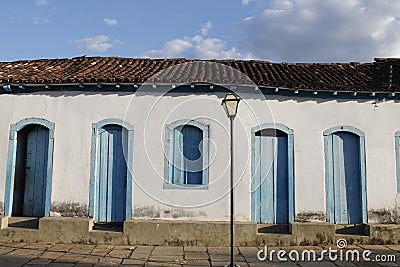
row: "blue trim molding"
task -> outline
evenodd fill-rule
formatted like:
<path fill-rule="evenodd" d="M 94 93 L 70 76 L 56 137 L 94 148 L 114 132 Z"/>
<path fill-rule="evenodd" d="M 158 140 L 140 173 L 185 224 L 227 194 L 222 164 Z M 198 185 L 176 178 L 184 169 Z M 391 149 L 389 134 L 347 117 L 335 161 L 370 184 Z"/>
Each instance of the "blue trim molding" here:
<path fill-rule="evenodd" d="M 294 190 L 295 186 L 294 175 L 294 164 L 295 166 L 294 157 L 294 137 L 293 130 L 282 124 L 278 123 L 266 123 L 253 127 L 251 130 L 251 177 L 254 177 L 255 173 L 256 166 L 255 159 L 256 158 L 255 151 L 255 135 L 257 131 L 269 129 L 274 130 L 278 130 L 283 132 L 287 135 L 288 141 L 288 207 L 288 216 L 289 222 L 294 222 L 295 218 L 295 196 Z M 251 207 L 252 213 L 251 215 L 252 221 L 256 221 L 256 201 L 252 192 L 251 203 Z"/>
<path fill-rule="evenodd" d="M 400 193 L 400 131 L 397 131 L 395 134 L 395 144 L 396 162 L 396 171 L 397 189 L 397 193 Z"/>
<path fill-rule="evenodd" d="M 350 126 L 344 125 L 340 125 L 328 129 L 323 132 L 323 135 L 326 136 L 338 132 L 349 132 L 354 134 L 360 137 L 365 137 L 365 136 L 364 132 L 357 128 Z"/>
<path fill-rule="evenodd" d="M 333 161 L 331 160 L 332 148 L 332 140 L 328 137 L 332 134 L 339 132 L 347 132 L 355 134 L 359 137 L 360 147 L 360 162 L 361 188 L 362 222 L 367 224 L 367 195 L 366 172 L 366 163 L 365 140 L 365 135 L 363 131 L 357 128 L 350 126 L 344 125 L 340 125 L 328 129 L 323 132 L 324 138 L 324 145 L 325 167 L 325 171 L 326 209 L 326 213 L 327 221 L 334 224 L 334 197 L 333 188 L 332 184 L 331 177 L 333 177 Z"/>
<path fill-rule="evenodd" d="M 53 158 L 54 144 L 54 140 L 55 124 L 45 119 L 41 118 L 27 118 L 10 125 L 7 162 L 6 181 L 6 187 L 4 205 L 4 211 L 6 216 L 12 216 L 13 196 L 14 189 L 15 171 L 16 164 L 17 144 L 17 136 L 19 131 L 25 127 L 29 125 L 39 125 L 44 127 L 49 130 L 48 151 L 48 160 L 46 174 L 45 210 L 44 211 L 45 216 L 49 216 L 50 212 L 51 199 L 52 181 Z"/>
<path fill-rule="evenodd" d="M 209 126 L 191 119 L 183 119 L 171 123 L 165 126 L 164 161 L 164 180 L 163 189 L 185 189 L 206 190 L 208 189 L 209 179 Z M 202 153 L 203 161 L 203 168 L 202 185 L 177 184 L 172 183 L 172 174 L 173 164 L 172 159 L 173 157 L 172 152 L 173 154 L 174 137 L 173 133 L 176 128 L 184 125 L 190 125 L 198 128 L 202 131 L 203 135 L 203 155 Z"/>
<path fill-rule="evenodd" d="M 98 162 L 97 162 L 99 150 L 98 144 L 100 143 L 98 139 L 99 133 L 104 126 L 111 125 L 116 125 L 120 126 L 127 131 L 128 140 L 127 141 L 127 151 L 124 151 L 124 156 L 127 162 L 127 174 L 126 197 L 126 211 L 125 216 L 126 220 L 132 219 L 132 197 L 133 163 L 133 148 L 134 130 L 134 126 L 122 120 L 118 119 L 108 118 L 92 124 L 91 152 L 90 167 L 90 175 L 89 210 L 89 215 L 91 218 L 95 218 L 96 204 L 96 186 L 98 174 Z"/>

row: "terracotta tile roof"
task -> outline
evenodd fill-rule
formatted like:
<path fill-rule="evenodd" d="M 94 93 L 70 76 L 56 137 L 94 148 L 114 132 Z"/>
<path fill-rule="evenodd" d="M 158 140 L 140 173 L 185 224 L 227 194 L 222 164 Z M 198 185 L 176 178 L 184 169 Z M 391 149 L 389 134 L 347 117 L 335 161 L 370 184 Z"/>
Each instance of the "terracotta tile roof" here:
<path fill-rule="evenodd" d="M 244 60 L 211 60 L 201 61 L 182 59 L 143 59 L 108 57 L 79 57 L 70 59 L 56 59 L 26 60 L 10 62 L 0 62 L 0 83 L 22 84 L 40 84 L 93 83 L 143 83 L 147 81 L 172 83 L 177 82 L 189 82 L 238 83 L 248 83 L 238 71 L 244 74 L 259 86 L 281 87 L 296 89 L 354 91 L 400 91 L 400 58 L 393 58 L 375 59 L 375 62 L 367 63 L 334 63 L 330 64 L 308 63 L 273 63 L 266 61 Z M 227 69 L 224 65 L 232 67 Z"/>

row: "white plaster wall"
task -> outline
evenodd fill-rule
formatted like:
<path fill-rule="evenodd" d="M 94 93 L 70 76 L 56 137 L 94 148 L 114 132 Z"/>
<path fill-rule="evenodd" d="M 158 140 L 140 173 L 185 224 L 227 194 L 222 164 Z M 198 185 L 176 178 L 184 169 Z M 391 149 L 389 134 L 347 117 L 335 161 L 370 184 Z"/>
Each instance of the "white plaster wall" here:
<path fill-rule="evenodd" d="M 77 202 L 88 204 L 89 190 L 91 124 L 107 118 L 123 119 L 134 126 L 133 209 L 138 213 L 148 213 L 149 218 L 157 214 L 162 218 L 186 218 L 206 220 L 227 220 L 229 216 L 229 122 L 220 104 L 223 94 L 175 94 L 162 97 L 156 93 L 143 93 L 135 95 L 128 93 L 108 93 L 45 92 L 32 94 L 10 95 L 0 95 L 0 104 L 2 110 L 0 117 L 0 199 L 4 199 L 5 181 L 7 158 L 9 125 L 28 117 L 44 118 L 55 123 L 55 133 L 52 194 L 52 202 Z M 237 220 L 250 220 L 251 212 L 250 183 L 251 177 L 250 138 L 251 128 L 263 123 L 275 122 L 283 124 L 294 130 L 295 162 L 295 212 L 325 213 L 325 188 L 323 130 L 339 125 L 349 125 L 364 131 L 366 144 L 367 198 L 368 210 L 387 209 L 395 209 L 396 187 L 394 134 L 400 127 L 400 118 L 396 114 L 400 108 L 400 104 L 390 101 L 380 103 L 375 107 L 372 101 L 305 99 L 296 97 L 267 96 L 268 100 L 259 99 L 257 95 L 244 95 L 239 107 L 239 114 L 235 121 L 235 158 L 236 206 Z M 189 190 L 163 189 L 164 177 L 164 125 L 180 119 L 196 119 L 210 126 L 210 151 L 209 190 Z"/>

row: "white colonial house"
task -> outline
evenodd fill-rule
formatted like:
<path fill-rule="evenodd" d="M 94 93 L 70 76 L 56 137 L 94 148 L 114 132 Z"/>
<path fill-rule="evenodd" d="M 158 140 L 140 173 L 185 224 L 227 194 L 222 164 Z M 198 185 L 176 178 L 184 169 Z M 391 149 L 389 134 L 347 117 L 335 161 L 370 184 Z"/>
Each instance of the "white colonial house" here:
<path fill-rule="evenodd" d="M 47 223 L 64 221 L 63 217 L 75 217 L 64 222 L 90 221 L 89 225 L 125 223 L 123 233 L 127 233 L 130 223 L 215 223 L 228 222 L 230 217 L 229 199 L 230 185 L 230 122 L 221 106 L 221 101 L 229 91 L 240 97 L 238 112 L 233 122 L 233 135 L 235 198 L 235 221 L 240 225 L 252 225 L 257 233 L 257 225 L 283 225 L 294 235 L 293 225 L 328 225 L 338 233 L 346 225 L 363 225 L 362 235 L 368 235 L 364 226 L 376 223 L 396 223 L 398 219 L 400 180 L 400 59 L 376 59 L 371 63 L 297 64 L 234 60 L 140 59 L 125 58 L 80 57 L 69 59 L 26 60 L 0 63 L 0 80 L 2 87 L 0 94 L 0 195 L 3 218 L 0 235 L 9 241 L 9 232 L 14 230 L 12 240 L 34 240 L 16 227 L 21 217 L 39 218 L 39 229 Z M 164 243 L 147 239 L 141 243 Z M 124 242 L 143 239 L 137 237 Z"/>

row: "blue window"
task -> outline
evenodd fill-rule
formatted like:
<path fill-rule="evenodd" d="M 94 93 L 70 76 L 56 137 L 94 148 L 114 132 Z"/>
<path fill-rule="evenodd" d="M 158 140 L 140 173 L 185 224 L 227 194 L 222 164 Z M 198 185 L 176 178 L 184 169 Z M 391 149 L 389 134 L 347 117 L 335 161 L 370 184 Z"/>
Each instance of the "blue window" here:
<path fill-rule="evenodd" d="M 208 183 L 208 128 L 209 127 L 198 122 L 190 120 L 181 120 L 166 126 L 165 168 L 165 183 L 164 188 L 188 188 L 205 189 Z"/>

